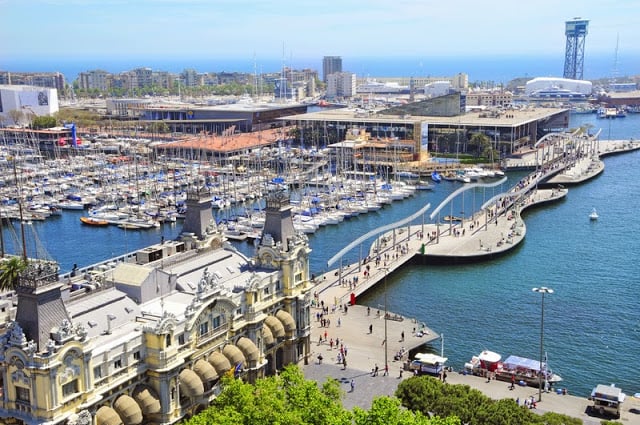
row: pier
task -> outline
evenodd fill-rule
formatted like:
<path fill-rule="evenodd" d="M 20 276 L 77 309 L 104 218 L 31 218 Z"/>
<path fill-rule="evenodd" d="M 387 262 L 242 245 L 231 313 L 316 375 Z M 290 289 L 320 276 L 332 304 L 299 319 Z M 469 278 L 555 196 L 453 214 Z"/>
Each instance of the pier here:
<path fill-rule="evenodd" d="M 440 213 L 456 192 L 435 209 L 429 218 L 435 222 L 425 223 L 425 215 L 429 205 L 411 217 L 415 223 L 417 216 L 422 216 L 422 224 L 405 223 L 406 219 L 368 233 L 378 235 L 372 244 L 356 263 L 343 265 L 315 277 L 316 291 L 324 297 L 337 300 L 339 304 L 350 302 L 352 297 L 362 295 L 400 267 L 412 261 L 420 263 L 439 262 L 451 263 L 480 261 L 504 254 L 517 246 L 526 237 L 526 226 L 521 216 L 524 210 L 534 206 L 556 201 L 566 196 L 568 189 L 564 186 L 583 182 L 600 174 L 604 169 L 604 165 L 598 157 L 640 149 L 640 142 L 619 141 L 601 142 L 596 146 L 592 140 L 586 139 L 588 145 L 582 153 L 575 144 L 573 156 L 567 160 L 566 150 L 558 150 L 551 139 L 541 139 L 543 153 L 536 151 L 529 152 L 511 164 L 515 168 L 522 168 L 524 163 L 533 164 L 534 172 L 520 181 L 515 187 L 486 201 L 479 210 L 469 217 L 448 217 L 449 221 L 443 222 Z M 329 267 L 339 260 L 348 249 L 344 249 L 330 261 Z M 571 140 L 561 139 L 556 137 L 556 141 L 564 147 Z M 474 187 L 468 184 L 459 189 L 460 193 Z M 358 245 L 357 241 L 348 246 L 354 249 Z M 541 188 L 550 185 L 558 186 L 546 189 Z"/>

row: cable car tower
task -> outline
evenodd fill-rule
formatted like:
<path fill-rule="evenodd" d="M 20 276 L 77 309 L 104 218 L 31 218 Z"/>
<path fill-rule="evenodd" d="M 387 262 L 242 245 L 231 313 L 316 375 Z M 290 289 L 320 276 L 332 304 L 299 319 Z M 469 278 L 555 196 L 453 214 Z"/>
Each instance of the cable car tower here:
<path fill-rule="evenodd" d="M 566 47 L 565 51 L 564 78 L 583 80 L 584 56 L 584 50 L 585 38 L 587 34 L 589 21 L 578 17 L 565 22 Z"/>

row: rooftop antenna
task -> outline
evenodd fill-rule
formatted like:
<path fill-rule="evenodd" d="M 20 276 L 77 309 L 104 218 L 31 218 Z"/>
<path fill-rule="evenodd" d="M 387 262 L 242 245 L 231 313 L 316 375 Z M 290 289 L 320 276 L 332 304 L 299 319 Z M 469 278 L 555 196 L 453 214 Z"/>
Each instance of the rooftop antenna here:
<path fill-rule="evenodd" d="M 284 89 L 285 73 L 285 45 L 283 41 L 282 48 L 282 57 L 281 78 L 279 92 L 280 102 L 283 102 Z"/>
<path fill-rule="evenodd" d="M 257 70 L 256 55 L 254 50 L 254 88 L 253 86 L 254 94 L 254 98 L 257 99 L 259 93 L 258 92 L 258 81 Z"/>
<path fill-rule="evenodd" d="M 615 83 L 618 77 L 618 59 L 619 39 L 619 34 L 618 32 L 616 40 L 616 44 L 614 54 L 614 59 L 612 73 L 612 83 Z"/>

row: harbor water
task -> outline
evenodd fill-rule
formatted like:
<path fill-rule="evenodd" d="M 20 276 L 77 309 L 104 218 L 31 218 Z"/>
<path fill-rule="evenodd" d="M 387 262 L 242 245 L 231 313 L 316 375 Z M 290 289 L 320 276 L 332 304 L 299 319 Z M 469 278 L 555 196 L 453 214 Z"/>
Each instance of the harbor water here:
<path fill-rule="evenodd" d="M 546 286 L 556 291 L 544 298 L 544 348 L 550 367 L 565 380 L 560 385 L 576 395 L 587 396 L 597 383 L 614 383 L 628 394 L 640 393 L 640 373 L 636 367 L 637 356 L 640 351 L 640 312 L 637 302 L 640 221 L 637 216 L 640 206 L 640 151 L 605 158 L 605 172 L 595 179 L 570 189 L 567 197 L 560 202 L 524 211 L 527 235 L 523 243 L 505 256 L 481 263 L 450 266 L 408 265 L 388 277 L 388 309 L 415 318 L 444 335 L 443 348 L 450 365 L 459 370 L 474 355 L 485 349 L 498 352 L 505 358 L 511 354 L 538 359 L 540 355 L 541 296 L 531 288 Z M 63 271 L 69 271 L 74 264 L 83 267 L 179 235 L 181 222 L 156 229 L 128 231 L 112 226 L 101 228 L 82 226 L 79 220 L 82 211 L 64 211 L 63 216 L 27 225 L 26 233 L 27 249 L 31 256 L 48 256 L 58 261 Z M 433 211 L 459 183 L 443 182 L 430 191 L 417 192 L 414 197 L 397 202 L 378 211 L 346 220 L 339 225 L 323 227 L 309 237 L 312 250 L 311 270 L 315 275 L 328 270 L 327 261 L 350 241 L 376 227 L 403 219 L 429 202 Z M 602 127 L 600 140 L 640 138 L 640 113 L 613 120 L 598 120 L 594 114 L 571 116 L 571 126 L 591 124 L 593 132 Z M 459 215 L 477 210 L 483 201 L 515 184 L 524 174 L 508 173 L 509 181 L 502 188 L 480 189 L 457 200 L 454 205 L 443 210 L 443 214 Z M 360 298 L 357 303 L 384 308 L 384 289 L 383 285 Z M 3 236 L 6 248 L 15 252 L 19 235 L 4 226 Z M 345 256 L 344 263 L 356 262 L 361 255 L 359 247 Z M 250 242 L 233 243 L 250 256 L 254 249 Z M 589 221 L 589 214 L 595 207 L 600 217 L 597 221 Z M 361 249 L 365 256 L 369 246 L 365 243 Z M 437 342 L 433 349 L 440 352 L 441 343 Z"/>

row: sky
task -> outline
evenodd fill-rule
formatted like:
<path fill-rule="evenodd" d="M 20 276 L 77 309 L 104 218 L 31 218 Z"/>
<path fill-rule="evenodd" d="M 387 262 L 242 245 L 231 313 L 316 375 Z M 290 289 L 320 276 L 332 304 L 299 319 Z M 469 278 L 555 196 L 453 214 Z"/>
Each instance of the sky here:
<path fill-rule="evenodd" d="M 347 57 L 412 57 L 419 58 L 477 56 L 559 56 L 563 61 L 565 45 L 564 22 L 577 16 L 590 21 L 585 46 L 585 55 L 609 55 L 613 60 L 616 50 L 627 56 L 640 54 L 640 24 L 640 0 L 487 0 L 483 1 L 459 0 L 454 2 L 425 0 L 270 0 L 0 0 L 0 65 L 26 60 L 48 60 L 54 57 L 60 60 L 94 59 L 205 58 L 245 59 L 256 62 L 280 59 L 295 68 L 310 66 L 317 68 L 322 56 L 333 55 Z"/>

